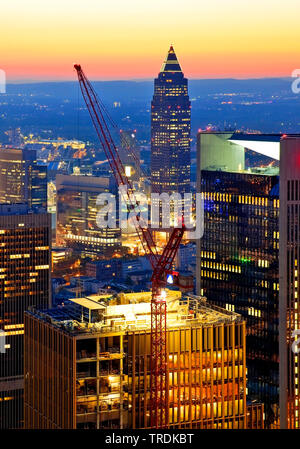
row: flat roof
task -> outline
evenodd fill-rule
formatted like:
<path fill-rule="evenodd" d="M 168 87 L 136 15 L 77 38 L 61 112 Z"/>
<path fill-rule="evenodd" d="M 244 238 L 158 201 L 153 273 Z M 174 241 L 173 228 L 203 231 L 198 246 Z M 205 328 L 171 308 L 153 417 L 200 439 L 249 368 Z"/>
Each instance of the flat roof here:
<path fill-rule="evenodd" d="M 94 301 L 89 300 L 91 299 L 85 298 L 78 298 L 73 299 L 70 299 L 71 302 L 79 305 L 90 310 L 94 310 L 105 309 L 105 307 L 103 304 L 99 304 Z"/>
<path fill-rule="evenodd" d="M 72 335 L 96 333 L 111 333 L 151 330 L 151 306 L 150 302 L 151 292 L 143 292 L 126 294 L 122 293 L 115 297 L 107 295 L 93 295 L 89 297 L 66 300 L 65 305 L 46 310 L 38 310 L 32 309 L 28 312 Z M 216 325 L 223 323 L 238 322 L 242 320 L 240 315 L 206 302 L 206 298 L 193 295 L 183 295 L 178 291 L 167 290 L 167 329 L 192 326 L 197 327 Z M 92 310 L 97 311 L 91 316 Z M 100 315 L 96 312 L 101 310 Z"/>

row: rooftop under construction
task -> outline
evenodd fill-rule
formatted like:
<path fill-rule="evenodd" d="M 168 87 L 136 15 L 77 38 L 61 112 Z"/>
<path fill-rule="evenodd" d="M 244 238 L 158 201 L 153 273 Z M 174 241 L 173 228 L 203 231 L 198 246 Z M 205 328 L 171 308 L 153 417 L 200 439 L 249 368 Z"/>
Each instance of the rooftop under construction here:
<path fill-rule="evenodd" d="M 151 324 L 151 310 L 150 306 L 151 296 L 151 292 L 142 292 L 140 293 L 122 293 L 116 296 L 104 295 L 93 295 L 80 298 L 71 299 L 65 304 L 56 308 L 36 312 L 40 318 L 65 331 L 73 335 L 80 333 L 109 332 L 148 329 Z M 171 327 L 186 326 L 190 324 L 207 325 L 233 321 L 240 319 L 240 315 L 211 305 L 208 305 L 205 298 L 192 295 L 184 295 L 179 291 L 165 290 L 166 301 L 167 305 L 167 328 Z"/>
<path fill-rule="evenodd" d="M 151 304 L 151 292 L 121 294 L 117 296 L 97 295 L 70 300 L 63 306 L 43 311 L 31 310 L 25 314 L 25 428 L 148 428 L 152 426 L 150 418 Z M 246 428 L 245 323 L 238 314 L 207 304 L 205 299 L 192 295 L 182 295 L 179 291 L 165 290 L 165 298 L 167 305 L 167 376 L 168 406 L 167 425 L 171 428 Z"/>

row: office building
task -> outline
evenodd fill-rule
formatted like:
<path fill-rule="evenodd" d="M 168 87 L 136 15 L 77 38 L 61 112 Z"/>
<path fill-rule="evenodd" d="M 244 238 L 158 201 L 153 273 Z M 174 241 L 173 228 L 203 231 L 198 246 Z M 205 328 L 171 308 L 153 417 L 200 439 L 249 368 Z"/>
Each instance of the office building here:
<path fill-rule="evenodd" d="M 94 256 L 98 254 L 108 254 L 119 250 L 121 245 L 120 240 L 120 230 L 118 226 L 112 228 L 108 227 L 100 228 L 97 223 L 97 215 L 101 213 L 102 206 L 97 204 L 97 198 L 99 194 L 113 191 L 110 179 L 109 177 L 99 177 L 76 175 L 58 175 L 56 179 L 57 199 L 57 229 L 56 240 L 58 246 L 70 247 L 75 251 L 84 256 Z M 117 213 L 118 204 L 116 200 L 116 211 Z M 116 215 L 116 224 L 118 224 L 118 218 Z"/>
<path fill-rule="evenodd" d="M 121 146 L 119 151 L 119 155 L 122 162 L 125 168 L 126 175 L 130 181 L 135 182 L 139 182 L 141 173 L 140 162 L 140 150 L 136 138 L 136 131 L 134 130 L 130 131 L 126 130 L 121 130 L 120 134 L 121 138 Z"/>
<path fill-rule="evenodd" d="M 188 94 L 188 81 L 184 76 L 173 48 L 171 45 L 166 59 L 157 78 L 154 80 L 154 93 L 151 105 L 151 173 L 152 191 L 160 193 L 164 192 L 169 194 L 175 192 L 182 194 L 190 191 L 190 133 L 191 107 Z"/>
<path fill-rule="evenodd" d="M 50 216 L 44 213 L 32 214 L 27 205 L 19 204 L 17 205 L 0 205 L 0 329 L 5 336 L 5 352 L 0 354 L 0 429 L 11 428 L 19 428 L 23 426 L 23 365 L 24 311 L 30 306 L 34 305 L 40 308 L 49 307 L 50 295 L 50 252 L 51 230 Z"/>
<path fill-rule="evenodd" d="M 202 169 L 198 173 L 198 191 L 201 191 L 204 202 L 204 236 L 198 241 L 197 264 L 197 291 L 208 297 L 209 301 L 240 314 L 247 320 L 247 350 L 248 390 L 249 398 L 264 403 L 267 427 L 272 426 L 278 419 L 279 391 L 279 332 L 278 328 L 279 312 L 279 159 L 280 135 L 247 135 L 235 133 L 205 133 L 198 133 L 198 166 Z"/>
<path fill-rule="evenodd" d="M 284 136 L 281 141 L 280 160 L 280 229 L 279 254 L 280 284 L 279 296 L 280 338 L 280 424 L 281 428 L 300 429 L 299 379 L 299 353 L 300 347 L 299 343 L 300 327 L 299 302 L 300 293 L 299 286 L 300 236 L 299 232 L 300 200 L 300 136 Z"/>
<path fill-rule="evenodd" d="M 36 150 L 0 148 L 0 203 L 10 204 L 19 203 L 27 203 L 29 207 L 35 210 L 40 209 L 47 212 L 47 167 L 36 161 Z"/>
<path fill-rule="evenodd" d="M 86 275 L 94 278 L 101 281 L 110 281 L 115 278 L 116 279 L 121 279 L 121 270 L 122 264 L 120 258 L 113 258 L 108 260 L 100 260 L 92 261 L 88 262 L 85 266 Z"/>
<path fill-rule="evenodd" d="M 265 422 L 264 405 L 260 403 L 256 403 L 254 402 L 247 405 L 247 429 L 253 430 L 258 429 L 263 430 L 265 427 Z"/>
<path fill-rule="evenodd" d="M 150 337 L 151 333 L 150 292 L 121 294 L 117 298 L 106 295 L 74 299 L 62 307 L 46 311 L 32 310 L 26 313 L 25 322 L 25 427 L 31 429 L 84 429 L 150 428 Z M 246 397 L 245 323 L 239 315 L 207 304 L 204 298 L 192 296 L 181 296 L 181 292 L 167 291 L 167 361 L 169 398 L 168 403 L 168 428 L 181 428 L 240 429 L 247 427 Z"/>
<path fill-rule="evenodd" d="M 180 271 L 188 271 L 190 266 L 196 262 L 196 246 L 195 242 L 190 242 L 185 244 L 181 244 L 178 251 L 178 267 Z"/>

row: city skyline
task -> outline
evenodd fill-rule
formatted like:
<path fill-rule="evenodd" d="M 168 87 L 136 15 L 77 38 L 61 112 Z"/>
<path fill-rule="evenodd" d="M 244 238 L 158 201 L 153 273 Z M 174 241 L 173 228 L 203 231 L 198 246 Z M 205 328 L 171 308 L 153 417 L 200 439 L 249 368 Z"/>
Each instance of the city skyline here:
<path fill-rule="evenodd" d="M 147 430 L 149 435 L 177 437 L 196 436 L 187 429 L 300 429 L 299 357 L 300 349 L 299 281 L 300 239 L 300 84 L 298 22 L 299 0 L 272 0 L 245 2 L 238 0 L 201 2 L 194 0 L 139 1 L 55 0 L 49 2 L 10 0 L 0 11 L 0 429 L 68 429 L 105 430 L 118 438 L 116 429 Z M 163 429 L 163 434 L 149 433 L 150 429 Z"/>
<path fill-rule="evenodd" d="M 162 4 L 155 0 L 148 4 L 132 0 L 125 3 L 118 0 L 108 5 L 91 0 L 86 2 L 54 1 L 41 3 L 31 0 L 25 4 L 19 0 L 13 0 L 2 6 L 0 50 L 2 55 L 0 68 L 6 72 L 8 82 L 22 80 L 70 80 L 75 78 L 72 68 L 73 63 L 80 62 L 86 67 L 92 79 L 127 79 L 154 78 L 160 69 L 162 50 L 173 44 L 188 78 L 215 78 L 288 77 L 296 67 L 299 50 L 297 35 L 298 28 L 296 10 L 297 0 L 288 0 L 282 9 L 282 2 L 267 0 L 262 3 L 256 0 L 249 5 L 232 0 L 226 3 L 220 0 L 202 3 L 192 0 L 188 0 L 183 7 L 179 1 L 166 1 Z"/>

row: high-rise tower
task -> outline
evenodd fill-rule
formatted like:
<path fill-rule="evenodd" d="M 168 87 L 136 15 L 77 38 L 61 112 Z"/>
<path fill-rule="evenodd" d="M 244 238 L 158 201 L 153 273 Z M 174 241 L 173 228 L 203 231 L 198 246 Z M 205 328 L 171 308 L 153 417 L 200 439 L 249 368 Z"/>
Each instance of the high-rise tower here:
<path fill-rule="evenodd" d="M 158 76 L 154 82 L 154 94 L 151 106 L 151 168 L 152 190 L 160 193 L 164 192 L 169 193 L 177 192 L 181 194 L 190 191 L 190 125 L 191 109 L 188 93 L 188 80 L 184 77 L 172 45 L 169 50 L 165 61 Z"/>
<path fill-rule="evenodd" d="M 24 383 L 23 372 L 23 362 L 24 312 L 30 305 L 42 309 L 50 306 L 50 273 L 51 229 L 50 215 L 45 213 L 33 213 L 26 204 L 16 204 L 12 205 L 2 204 L 0 208 L 0 329 L 2 341 L 2 348 L 0 348 L 0 429 L 19 428 L 23 427 L 23 387 Z"/>
<path fill-rule="evenodd" d="M 197 261 L 197 290 L 205 295 L 210 302 L 242 315 L 247 322 L 247 345 L 248 400 L 264 403 L 266 428 L 276 427 L 278 423 L 279 379 L 279 331 L 278 327 L 279 313 L 279 161 L 280 135 L 229 133 L 220 132 L 214 133 L 200 132 L 198 136 L 198 191 L 202 194 L 204 210 L 204 233 L 202 239 L 197 241 L 198 248 Z"/>
<path fill-rule="evenodd" d="M 99 217 L 101 206 L 97 204 L 98 195 L 108 192 L 111 187 L 109 177 L 101 177 L 78 175 L 57 175 L 56 179 L 57 197 L 57 231 L 56 236 L 58 245 L 71 247 L 81 255 L 108 254 L 120 248 L 120 229 L 107 227 L 100 228 L 97 221 Z"/>
<path fill-rule="evenodd" d="M 37 163 L 37 155 L 35 150 L 4 148 L 0 148 L 0 203 L 8 204 L 25 203 L 32 209 L 47 212 L 47 166 Z"/>
<path fill-rule="evenodd" d="M 121 145 L 119 150 L 119 154 L 123 164 L 124 164 L 126 174 L 131 181 L 140 181 L 140 150 L 137 143 L 136 136 L 136 131 L 125 130 L 121 130 L 120 136 L 121 138 Z"/>
<path fill-rule="evenodd" d="M 299 226 L 300 204 L 300 136 L 284 135 L 281 140 L 280 157 L 280 207 L 279 230 L 280 235 L 279 248 L 279 331 L 280 335 L 279 344 L 280 374 L 280 428 L 300 429 L 299 378 L 299 338 L 300 330 L 299 307 L 300 287 L 299 278 L 300 240 Z"/>
<path fill-rule="evenodd" d="M 266 418 L 265 427 L 277 428 L 280 420 L 281 428 L 300 429 L 299 378 L 300 327 L 299 310 L 300 286 L 298 272 L 300 253 L 299 212 L 300 206 L 300 135 L 221 133 L 198 133 L 198 190 L 202 194 L 204 205 L 204 234 L 197 244 L 197 291 L 211 302 L 242 315 L 247 322 L 246 355 L 248 378 L 248 399 L 263 402 Z"/>

